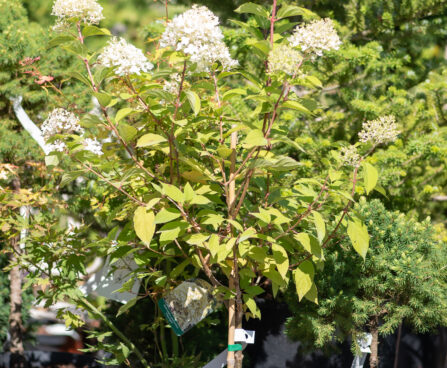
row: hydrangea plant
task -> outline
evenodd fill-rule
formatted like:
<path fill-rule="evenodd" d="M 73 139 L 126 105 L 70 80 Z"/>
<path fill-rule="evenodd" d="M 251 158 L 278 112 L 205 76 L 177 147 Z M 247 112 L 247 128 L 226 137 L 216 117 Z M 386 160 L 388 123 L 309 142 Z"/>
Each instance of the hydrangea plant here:
<path fill-rule="evenodd" d="M 251 35 L 244 44 L 258 61 L 251 70 L 240 65 L 226 45 L 217 17 L 205 7 L 196 6 L 168 22 L 164 33 L 151 46 L 151 53 L 145 53 L 123 39 L 113 38 L 101 49 L 89 42 L 91 37 L 111 37 L 109 30 L 96 26 L 102 18 L 101 8 L 95 0 L 56 0 L 53 10 L 59 34 L 50 43 L 78 56 L 85 68 L 70 75 L 85 84 L 85 92 L 96 99 L 100 107 L 98 112 L 55 110 L 43 125 L 46 141 L 55 148 L 46 158 L 46 165 L 68 167 L 62 180 L 65 184 L 81 176 L 95 175 L 108 189 L 104 192 L 112 211 L 110 217 L 118 224 L 100 244 L 118 240 L 111 251 L 114 257 L 132 256 L 139 267 L 133 272 L 134 277 L 145 278 L 145 294 L 137 295 L 119 310 L 122 314 L 144 297 L 158 298 L 187 277 L 203 274 L 214 285 L 214 293 L 223 300 L 228 310 L 228 367 L 241 367 L 243 356 L 234 339 L 235 328 L 242 328 L 243 318 L 262 318 L 254 298 L 267 290 L 276 295 L 294 281 L 299 300 L 306 298 L 318 304 L 318 293 L 314 280 L 315 274 L 324 261 L 324 249 L 333 244 L 336 232 L 345 231 L 356 251 L 364 258 L 370 242 L 366 227 L 351 209 L 360 185 L 369 194 L 376 186 L 379 172 L 365 159 L 377 146 L 396 139 L 399 130 L 390 117 L 367 123 L 358 144 L 343 151 L 334 146 L 326 171 L 307 178 L 297 175 L 301 145 L 288 137 L 290 118 L 282 119 L 286 113 L 299 120 L 303 115 L 316 117 L 315 102 L 302 97 L 297 88 L 312 90 L 321 88 L 321 83 L 308 67 L 328 53 L 336 52 L 342 45 L 331 19 L 314 20 L 293 30 L 277 23 L 289 17 L 317 18 L 315 14 L 301 7 L 283 4 L 280 8 L 275 0 L 270 8 L 250 3 L 243 4 L 235 12 L 254 14 L 257 23 L 234 22 Z M 135 353 L 144 367 L 149 365 L 127 338 L 111 327 L 124 342 L 119 351 L 120 361 L 125 361 L 130 353 Z M 101 313 L 86 300 L 79 301 L 80 305 L 97 314 Z M 133 284 L 127 283 L 119 290 L 129 291 Z M 45 294 L 54 300 L 54 287 Z M 286 156 L 282 148 L 286 146 L 292 148 Z"/>

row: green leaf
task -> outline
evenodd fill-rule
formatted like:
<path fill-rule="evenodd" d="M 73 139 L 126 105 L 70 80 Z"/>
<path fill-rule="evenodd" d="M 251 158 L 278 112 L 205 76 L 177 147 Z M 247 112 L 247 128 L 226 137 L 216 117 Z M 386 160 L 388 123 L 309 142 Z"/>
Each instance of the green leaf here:
<path fill-rule="evenodd" d="M 156 134 L 148 133 L 139 138 L 137 142 L 137 147 L 145 147 L 159 144 L 167 141 L 167 139 L 161 136 Z"/>
<path fill-rule="evenodd" d="M 48 44 L 47 48 L 49 49 L 57 46 L 61 44 L 69 42 L 74 40 L 75 38 L 72 36 L 66 35 L 62 35 L 54 38 L 49 41 Z"/>
<path fill-rule="evenodd" d="M 173 185 L 164 183 L 162 183 L 163 190 L 162 194 L 166 195 L 170 198 L 176 202 L 181 203 L 185 202 L 184 201 L 184 195 L 181 190 Z"/>
<path fill-rule="evenodd" d="M 314 267 L 312 262 L 306 260 L 299 265 L 293 272 L 294 279 L 298 296 L 300 302 L 304 296 L 309 292 L 312 286 L 315 272 Z"/>
<path fill-rule="evenodd" d="M 120 307 L 117 313 L 116 317 L 118 317 L 127 311 L 136 304 L 136 303 L 139 299 L 139 297 L 136 297 L 130 300 L 125 304 Z"/>
<path fill-rule="evenodd" d="M 252 314 L 254 318 L 261 318 L 261 314 L 260 310 L 257 306 L 255 300 L 247 295 L 244 295 L 243 299 L 244 299 L 246 305 Z"/>
<path fill-rule="evenodd" d="M 233 150 L 224 145 L 222 145 L 217 148 L 217 152 L 221 158 L 227 158 L 232 154 Z"/>
<path fill-rule="evenodd" d="M 378 180 L 378 173 L 375 167 L 368 163 L 364 163 L 363 166 L 365 170 L 365 176 L 364 181 L 365 179 L 365 185 L 367 194 L 368 194 L 376 187 Z"/>
<path fill-rule="evenodd" d="M 309 236 L 309 234 L 305 233 L 299 233 L 294 235 L 294 238 L 299 241 L 305 250 L 314 256 L 318 258 L 322 258 L 322 249 L 319 243 L 313 236 Z"/>
<path fill-rule="evenodd" d="M 369 246 L 369 235 L 366 227 L 359 219 L 355 218 L 354 221 L 348 221 L 347 233 L 351 241 L 354 248 L 359 255 L 364 259 L 365 259 Z"/>
<path fill-rule="evenodd" d="M 175 222 L 171 222 L 164 225 L 160 230 L 160 242 L 170 242 L 176 239 L 183 233 L 184 233 L 185 229 L 188 228 L 188 224 L 182 221 L 177 221 Z"/>
<path fill-rule="evenodd" d="M 191 107 L 193 111 L 196 116 L 199 114 L 201 106 L 201 104 L 199 96 L 194 92 L 190 90 L 189 90 L 185 92 Z"/>
<path fill-rule="evenodd" d="M 277 20 L 288 17 L 297 16 L 302 15 L 303 11 L 300 7 L 294 5 L 290 5 L 284 4 L 279 10 L 277 13 L 276 18 Z"/>
<path fill-rule="evenodd" d="M 319 88 L 322 88 L 322 83 L 317 77 L 310 75 L 311 76 L 306 76 L 306 80 L 309 82 L 313 85 Z"/>
<path fill-rule="evenodd" d="M 93 92 L 94 96 L 96 97 L 98 101 L 101 106 L 106 107 L 110 102 L 112 98 L 109 94 L 105 93 L 97 92 Z"/>
<path fill-rule="evenodd" d="M 185 202 L 189 202 L 193 200 L 195 196 L 195 193 L 192 187 L 188 181 L 185 186 L 183 192 L 184 192 L 184 196 Z"/>
<path fill-rule="evenodd" d="M 215 257 L 216 256 L 218 252 L 220 247 L 219 240 L 219 236 L 216 234 L 212 234 L 209 239 L 207 245 L 210 252 L 213 257 Z"/>
<path fill-rule="evenodd" d="M 191 259 L 187 259 L 185 260 L 174 268 L 169 275 L 171 279 L 175 279 L 177 277 L 184 271 L 185 267 L 191 263 Z"/>
<path fill-rule="evenodd" d="M 276 267 L 278 271 L 285 280 L 286 280 L 289 267 L 289 259 L 286 251 L 283 247 L 278 244 L 273 243 L 272 245 L 272 249 L 273 257 L 275 261 L 276 265 Z"/>
<path fill-rule="evenodd" d="M 318 305 L 318 292 L 315 283 L 313 283 L 310 290 L 304 295 L 305 298 L 314 303 Z"/>
<path fill-rule="evenodd" d="M 45 162 L 46 166 L 50 167 L 53 166 L 57 166 L 59 163 L 59 158 L 55 155 L 50 155 L 45 157 Z"/>
<path fill-rule="evenodd" d="M 324 220 L 322 216 L 319 212 L 313 212 L 313 216 L 314 222 L 317 232 L 318 239 L 320 243 L 322 243 L 325 237 L 326 233 L 326 228 Z"/>
<path fill-rule="evenodd" d="M 260 40 L 264 39 L 264 38 L 261 31 L 259 29 L 249 25 L 249 24 L 239 21 L 230 19 L 230 22 L 239 26 L 245 29 L 258 39 Z"/>
<path fill-rule="evenodd" d="M 121 136 L 124 140 L 125 142 L 129 142 L 138 134 L 138 130 L 134 127 L 128 124 L 122 123 L 118 125 L 118 128 L 117 128 Z"/>
<path fill-rule="evenodd" d="M 86 85 L 86 86 L 91 87 L 91 83 L 89 79 L 80 73 L 75 71 L 74 71 L 66 73 L 70 76 L 80 81 Z"/>
<path fill-rule="evenodd" d="M 159 211 L 155 217 L 154 223 L 156 224 L 160 224 L 169 222 L 180 217 L 181 215 L 180 211 L 174 208 L 168 208 L 166 209 L 164 208 L 160 211 Z"/>
<path fill-rule="evenodd" d="M 245 148 L 250 148 L 258 146 L 263 146 L 267 144 L 268 144 L 268 142 L 264 135 L 262 131 L 258 129 L 254 129 L 249 132 L 243 142 Z"/>
<path fill-rule="evenodd" d="M 270 53 L 271 47 L 269 41 L 265 40 L 260 41 L 255 39 L 247 39 L 246 41 L 246 45 L 255 47 L 257 50 L 261 51 L 262 55 L 266 56 Z"/>
<path fill-rule="evenodd" d="M 288 108 L 299 111 L 306 114 L 310 115 L 311 113 L 307 108 L 298 102 L 297 101 L 289 100 L 285 102 L 282 105 L 283 108 Z"/>
<path fill-rule="evenodd" d="M 84 173 L 82 170 L 79 170 L 75 171 L 70 171 L 63 174 L 62 177 L 61 181 L 59 185 L 60 188 L 64 188 L 63 187 L 76 179 Z"/>
<path fill-rule="evenodd" d="M 203 234 L 197 233 L 199 234 L 193 234 L 188 237 L 185 239 L 186 243 L 190 244 L 191 245 L 201 245 L 211 236 L 208 234 Z"/>
<path fill-rule="evenodd" d="M 118 111 L 115 116 L 115 122 L 118 123 L 124 118 L 128 115 L 133 112 L 133 109 L 129 108 L 123 108 Z"/>
<path fill-rule="evenodd" d="M 155 231 L 155 217 L 153 211 L 147 211 L 145 207 L 138 207 L 134 214 L 134 228 L 137 235 L 147 246 L 149 246 Z"/>
<path fill-rule="evenodd" d="M 234 11 L 237 13 L 248 13 L 257 15 L 264 18 L 269 18 L 269 11 L 260 5 L 253 3 L 249 2 L 243 4 L 238 8 Z"/>
<path fill-rule="evenodd" d="M 82 31 L 82 34 L 84 38 L 92 36 L 101 35 L 105 35 L 110 36 L 111 34 L 109 30 L 105 28 L 101 28 L 91 25 L 87 25 L 89 26 L 85 26 Z"/>
<path fill-rule="evenodd" d="M 254 162 L 253 165 L 255 167 L 263 168 L 274 171 L 289 171 L 295 169 L 301 165 L 301 164 L 292 158 L 287 156 L 279 156 L 274 159 L 269 160 L 263 159 L 259 159 Z"/>
<path fill-rule="evenodd" d="M 244 89 L 239 88 L 235 88 L 228 91 L 223 94 L 222 99 L 224 101 L 226 101 L 235 96 L 243 96 L 247 94 L 247 91 Z"/>

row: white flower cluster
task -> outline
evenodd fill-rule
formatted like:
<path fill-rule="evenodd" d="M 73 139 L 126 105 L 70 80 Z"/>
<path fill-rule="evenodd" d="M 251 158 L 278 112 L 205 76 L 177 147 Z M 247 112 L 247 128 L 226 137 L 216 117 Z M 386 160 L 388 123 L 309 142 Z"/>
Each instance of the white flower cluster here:
<path fill-rule="evenodd" d="M 63 152 L 67 147 L 65 143 L 62 140 L 58 139 L 51 143 L 47 143 L 50 138 L 57 134 L 70 134 L 77 133 L 82 136 L 85 132 L 83 128 L 80 126 L 78 117 L 74 114 L 62 108 L 55 108 L 50 114 L 41 127 L 42 134 L 45 141 L 48 146 L 50 151 L 56 151 Z M 102 155 L 101 144 L 95 139 L 86 138 L 83 142 L 84 148 L 98 155 Z"/>
<path fill-rule="evenodd" d="M 96 155 L 100 156 L 103 154 L 102 149 L 102 144 L 95 138 L 85 138 L 83 142 L 82 143 L 84 147 L 84 149 L 93 153 Z"/>
<path fill-rule="evenodd" d="M 273 49 L 269 54 L 268 60 L 269 72 L 274 73 L 283 72 L 290 75 L 296 75 L 298 72 L 300 64 L 303 58 L 299 52 L 287 45 L 280 45 L 273 48 Z"/>
<path fill-rule="evenodd" d="M 97 24 L 104 18 L 102 14 L 103 9 L 100 4 L 98 4 L 96 0 L 55 0 L 52 10 L 52 15 L 59 17 L 59 21 L 62 22 L 69 18 L 78 18 L 82 21 L 86 23 L 93 24 Z"/>
<path fill-rule="evenodd" d="M 309 53 L 313 53 L 319 56 L 322 56 L 324 51 L 335 50 L 339 49 L 341 42 L 338 35 L 335 30 L 332 20 L 328 18 L 320 20 L 314 21 L 306 25 L 297 27 L 292 35 L 288 39 L 292 47 L 299 47 L 304 52 Z"/>
<path fill-rule="evenodd" d="M 341 156 L 343 163 L 343 165 L 348 166 L 356 167 L 359 166 L 361 157 L 358 153 L 357 148 L 352 145 L 348 147 L 343 147 L 341 150 Z"/>
<path fill-rule="evenodd" d="M 373 145 L 377 145 L 383 143 L 387 143 L 395 141 L 400 132 L 397 126 L 395 117 L 391 115 L 383 116 L 377 119 L 363 123 L 362 130 L 359 134 L 359 140 L 365 143 L 370 141 Z"/>
<path fill-rule="evenodd" d="M 98 58 L 98 63 L 108 67 L 115 67 L 115 74 L 119 76 L 125 76 L 133 74 L 139 75 L 143 72 L 148 72 L 153 68 L 153 64 L 148 60 L 141 50 L 128 43 L 122 38 L 113 37 L 108 43 Z"/>
<path fill-rule="evenodd" d="M 194 5 L 191 9 L 175 17 L 167 26 L 161 38 L 160 43 L 160 47 L 172 47 L 177 51 L 181 51 L 190 57 L 191 62 L 196 63 L 198 71 L 209 71 L 212 64 L 216 62 L 220 62 L 224 70 L 228 70 L 237 66 L 238 62 L 232 59 L 228 48 L 223 41 L 224 36 L 221 30 L 218 26 L 219 20 L 207 7 Z"/>
<path fill-rule="evenodd" d="M 163 90 L 170 93 L 174 95 L 177 95 L 178 93 L 181 80 L 181 75 L 178 73 L 176 73 L 171 75 L 171 79 L 170 81 L 166 80 L 164 82 Z"/>

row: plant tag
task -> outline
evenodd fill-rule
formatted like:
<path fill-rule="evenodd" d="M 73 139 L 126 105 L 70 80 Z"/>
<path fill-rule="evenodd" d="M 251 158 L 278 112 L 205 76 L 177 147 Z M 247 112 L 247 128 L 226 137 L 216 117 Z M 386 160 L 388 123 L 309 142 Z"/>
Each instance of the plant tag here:
<path fill-rule="evenodd" d="M 255 338 L 255 331 L 246 330 L 242 329 L 235 329 L 235 335 L 234 340 L 238 342 L 245 342 L 248 344 L 254 344 Z"/>
<path fill-rule="evenodd" d="M 137 296 L 140 286 L 140 281 L 136 278 L 130 291 L 120 292 L 115 291 L 119 289 L 131 278 L 130 274 L 132 270 L 136 269 L 137 267 L 132 255 L 128 255 L 118 260 L 112 265 L 110 265 L 110 258 L 108 257 L 103 268 L 90 278 L 82 288 L 80 289 L 86 294 L 93 292 L 108 299 L 114 300 L 121 303 L 126 303 Z"/>
<path fill-rule="evenodd" d="M 355 356 L 353 362 L 351 366 L 351 368 L 363 368 L 366 358 L 369 353 L 371 353 L 370 347 L 372 340 L 372 335 L 368 333 L 368 334 L 365 333 L 364 335 L 357 338 L 357 343 L 362 354 L 360 355 Z"/>

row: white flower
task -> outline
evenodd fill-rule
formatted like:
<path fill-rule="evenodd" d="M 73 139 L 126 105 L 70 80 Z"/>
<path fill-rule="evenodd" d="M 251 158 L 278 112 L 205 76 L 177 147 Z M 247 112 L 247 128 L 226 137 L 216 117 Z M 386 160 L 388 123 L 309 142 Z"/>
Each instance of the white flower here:
<path fill-rule="evenodd" d="M 178 93 L 181 80 L 181 75 L 178 73 L 176 73 L 171 75 L 171 79 L 170 81 L 166 80 L 164 82 L 163 90 L 170 93 L 174 95 L 177 95 Z"/>
<path fill-rule="evenodd" d="M 115 75 L 124 76 L 134 74 L 140 75 L 141 72 L 148 72 L 153 68 L 153 64 L 148 61 L 148 60 L 141 50 L 128 43 L 122 38 L 113 37 L 108 43 L 101 54 L 98 58 L 98 63 L 108 67 L 115 67 Z"/>
<path fill-rule="evenodd" d="M 102 14 L 103 9 L 100 4 L 98 4 L 96 0 L 55 0 L 52 11 L 52 15 L 59 17 L 59 22 L 63 22 L 66 18 L 78 18 L 82 21 L 86 23 L 93 24 L 97 24 L 104 18 Z"/>
<path fill-rule="evenodd" d="M 84 147 L 84 149 L 93 153 L 99 156 L 103 155 L 102 149 L 102 145 L 96 138 L 90 139 L 92 138 L 86 138 L 82 143 Z"/>
<path fill-rule="evenodd" d="M 370 141 L 373 145 L 377 145 L 383 143 L 387 143 L 395 141 L 400 132 L 397 128 L 395 117 L 391 115 L 387 116 L 383 116 L 375 120 L 370 121 L 363 123 L 362 130 L 359 134 L 359 140 L 365 143 Z"/>
<path fill-rule="evenodd" d="M 194 5 L 193 8 L 175 17 L 167 26 L 161 38 L 160 43 L 160 47 L 172 47 L 177 51 L 181 51 L 190 57 L 191 62 L 196 63 L 198 71 L 209 71 L 212 64 L 219 61 L 225 71 L 237 66 L 238 62 L 232 59 L 228 48 L 223 41 L 224 36 L 218 25 L 220 20 L 209 9 L 204 6 L 200 6 Z"/>
<path fill-rule="evenodd" d="M 338 50 L 341 44 L 339 37 L 334 28 L 332 20 L 328 18 L 320 20 L 314 21 L 306 25 L 297 27 L 292 35 L 288 39 L 292 47 L 299 47 L 303 52 L 310 53 L 314 53 L 319 56 L 322 56 L 324 51 L 334 50 Z"/>
<path fill-rule="evenodd" d="M 62 152 L 66 147 L 65 143 L 60 140 L 56 140 L 50 144 L 47 143 L 47 141 L 53 136 L 57 134 L 67 134 L 78 133 L 83 134 L 84 130 L 79 124 L 79 120 L 76 115 L 64 109 L 60 108 L 57 108 L 52 111 L 48 117 L 44 122 L 41 128 L 43 136 L 45 141 L 48 145 L 51 151 L 58 151 Z"/>
<path fill-rule="evenodd" d="M 302 60 L 302 57 L 300 53 L 287 45 L 280 45 L 274 47 L 272 51 L 269 53 L 268 62 L 269 72 L 272 73 L 283 72 L 290 75 L 296 75 L 299 69 L 299 66 Z"/>
<path fill-rule="evenodd" d="M 5 170 L 0 169 L 0 180 L 7 180 L 8 178 L 8 172 Z"/>
<path fill-rule="evenodd" d="M 355 167 L 359 166 L 361 157 L 358 153 L 357 148 L 352 145 L 348 147 L 343 147 L 341 150 L 341 156 L 343 163 L 343 165 L 347 166 L 351 166 Z"/>

